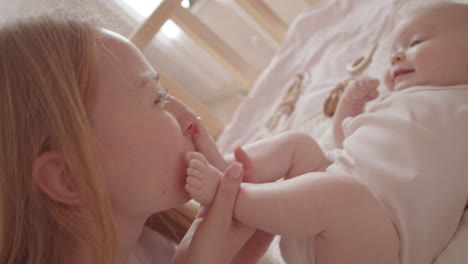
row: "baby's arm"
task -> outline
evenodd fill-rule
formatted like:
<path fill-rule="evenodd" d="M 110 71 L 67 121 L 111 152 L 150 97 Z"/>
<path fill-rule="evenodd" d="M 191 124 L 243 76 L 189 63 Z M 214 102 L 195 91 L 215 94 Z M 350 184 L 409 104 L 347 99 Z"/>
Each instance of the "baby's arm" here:
<path fill-rule="evenodd" d="M 349 117 L 353 117 L 361 114 L 364 110 L 366 103 L 377 98 L 378 94 L 377 88 L 379 84 L 379 80 L 368 77 L 362 77 L 358 79 L 351 81 L 347 86 L 341 99 L 339 100 L 336 112 L 334 115 L 333 124 L 333 131 L 335 143 L 337 147 L 341 148 L 344 138 L 344 134 L 342 128 L 342 123 L 345 118 Z"/>

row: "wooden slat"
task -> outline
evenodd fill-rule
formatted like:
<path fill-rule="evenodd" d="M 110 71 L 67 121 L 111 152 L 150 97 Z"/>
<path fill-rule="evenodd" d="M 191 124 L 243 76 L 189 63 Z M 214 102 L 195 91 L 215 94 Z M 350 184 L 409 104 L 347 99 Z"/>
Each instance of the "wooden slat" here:
<path fill-rule="evenodd" d="M 287 26 L 278 15 L 276 15 L 270 7 L 261 0 L 235 0 L 240 7 L 256 21 L 256 23 L 260 25 L 276 42 L 281 43 L 284 37 L 287 30 Z"/>
<path fill-rule="evenodd" d="M 196 99 L 182 89 L 174 82 L 168 77 L 160 72 L 160 78 L 161 84 L 165 89 L 169 90 L 171 95 L 175 97 L 188 106 L 201 117 L 206 126 L 211 137 L 216 140 L 224 128 L 224 122 L 214 115 L 206 106 L 202 104 Z"/>
<path fill-rule="evenodd" d="M 179 6 L 173 10 L 173 13 L 170 18 L 189 35 L 197 44 L 201 46 L 240 81 L 247 90 L 250 89 L 257 75 L 255 69 L 248 63 L 224 41 L 219 37 L 197 17 L 187 10 Z"/>
<path fill-rule="evenodd" d="M 135 32 L 131 34 L 130 39 L 140 50 L 144 50 L 160 29 L 165 22 L 169 19 L 175 8 L 180 7 L 181 0 L 164 0 L 155 10 Z"/>
<path fill-rule="evenodd" d="M 141 50 L 145 49 L 165 22 L 173 16 L 176 9 L 182 9 L 180 6 L 180 0 L 164 0 L 161 4 L 139 28 L 128 38 Z M 208 129 L 209 134 L 215 139 L 218 137 L 224 128 L 224 123 L 217 117 L 204 105 L 182 89 L 174 82 L 164 74 L 155 65 L 155 69 L 160 73 L 161 82 L 164 87 L 170 90 L 171 94 L 187 105 L 201 117 Z"/>

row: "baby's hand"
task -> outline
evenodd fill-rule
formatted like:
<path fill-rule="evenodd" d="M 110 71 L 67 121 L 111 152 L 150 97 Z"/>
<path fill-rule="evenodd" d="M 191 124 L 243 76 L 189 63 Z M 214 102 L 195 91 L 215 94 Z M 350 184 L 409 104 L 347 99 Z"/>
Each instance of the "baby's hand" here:
<path fill-rule="evenodd" d="M 366 103 L 377 98 L 378 94 L 377 88 L 380 82 L 376 79 L 365 76 L 357 79 L 350 82 L 345 89 L 344 96 L 344 101 L 354 104 L 359 104 Z"/>

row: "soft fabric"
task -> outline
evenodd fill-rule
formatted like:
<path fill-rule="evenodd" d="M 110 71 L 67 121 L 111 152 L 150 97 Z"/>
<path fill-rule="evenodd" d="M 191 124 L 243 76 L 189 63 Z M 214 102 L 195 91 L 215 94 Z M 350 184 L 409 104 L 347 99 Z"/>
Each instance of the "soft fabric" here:
<path fill-rule="evenodd" d="M 462 216 L 468 197 L 468 105 L 468 85 L 440 87 L 425 86 L 414 87 L 390 94 L 374 105 L 369 111 L 342 123 L 346 138 L 342 149 L 335 152 L 335 160 L 328 170 L 355 177 L 368 187 L 382 203 L 397 228 L 401 243 L 401 264 L 431 264 L 443 250 L 454 234 Z"/>
<path fill-rule="evenodd" d="M 304 125 L 317 117 L 321 120 L 325 119 L 322 111 L 324 102 L 330 91 L 340 82 L 349 77 L 346 69 L 346 65 L 367 54 L 379 39 L 388 34 L 392 20 L 391 11 L 395 9 L 402 0 L 324 0 L 311 8 L 301 13 L 292 23 L 281 47 L 268 66 L 257 79 L 251 91 L 236 110 L 231 122 L 227 125 L 217 141 L 219 148 L 225 153 L 231 152 L 236 146 L 255 141 L 263 137 L 292 129 L 301 129 Z M 300 96 L 291 115 L 279 122 L 277 127 L 272 132 L 265 128 L 269 120 L 275 113 L 282 100 L 298 73 L 306 73 L 308 77 L 303 83 Z"/>

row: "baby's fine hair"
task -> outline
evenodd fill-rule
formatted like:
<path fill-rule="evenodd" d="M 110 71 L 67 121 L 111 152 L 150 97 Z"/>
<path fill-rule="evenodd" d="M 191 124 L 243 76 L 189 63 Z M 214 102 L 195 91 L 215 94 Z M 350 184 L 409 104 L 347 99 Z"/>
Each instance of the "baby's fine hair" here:
<path fill-rule="evenodd" d="M 0 28 L 0 118 L 1 122 L 0 131 L 0 264 L 24 263 L 51 264 L 65 263 L 64 258 L 71 255 L 75 244 L 87 245 L 93 254 L 94 263 L 114 263 L 116 236 L 111 216 L 111 209 L 96 159 L 96 150 L 89 116 L 92 109 L 98 80 L 97 60 L 101 51 L 100 30 L 93 22 L 87 22 L 65 15 L 43 15 L 10 22 Z M 34 163 L 38 157 L 50 152 L 59 153 L 73 187 L 80 195 L 81 207 L 62 204 L 50 198 L 40 190 L 32 178 Z M 155 215 L 148 220 L 149 226 L 178 243 L 193 219 L 194 208 L 187 207 L 182 210 L 173 210 Z M 83 213 L 82 208 L 86 208 L 86 218 Z"/>
<path fill-rule="evenodd" d="M 429 8 L 436 5 L 445 4 L 453 4 L 458 5 L 465 8 L 465 12 L 468 7 L 468 0 L 427 0 L 423 1 L 415 0 L 410 0 L 408 1 L 402 1 L 395 9 L 393 26 L 406 17 L 410 16 L 414 13 L 426 8 Z"/>

